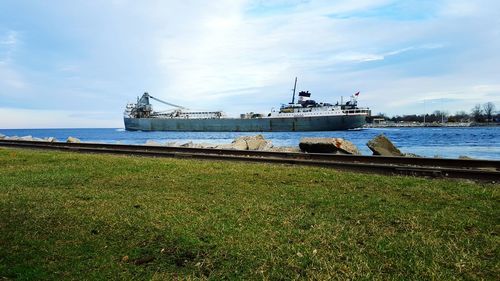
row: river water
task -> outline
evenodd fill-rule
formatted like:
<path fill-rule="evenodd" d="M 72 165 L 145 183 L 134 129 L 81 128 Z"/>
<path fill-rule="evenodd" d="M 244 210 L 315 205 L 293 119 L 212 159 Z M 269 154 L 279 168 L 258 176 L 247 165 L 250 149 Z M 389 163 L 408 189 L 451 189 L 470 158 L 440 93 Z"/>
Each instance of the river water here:
<path fill-rule="evenodd" d="M 500 160 L 500 127 L 474 127 L 454 128 L 445 127 L 441 128 L 373 128 L 345 131 L 313 132 L 266 132 L 262 133 L 266 139 L 271 140 L 275 146 L 297 146 L 301 138 L 308 137 L 337 137 L 346 139 L 354 143 L 364 155 L 371 155 L 370 151 L 366 146 L 367 141 L 382 133 L 386 135 L 401 151 L 431 157 L 457 158 L 462 155 L 480 159 L 493 159 Z M 0 129 L 0 133 L 9 136 L 25 136 L 29 135 L 41 138 L 54 137 L 61 141 L 65 140 L 70 136 L 78 138 L 85 142 L 119 143 L 126 144 L 143 144 L 150 139 L 159 142 L 174 142 L 183 143 L 191 141 L 195 143 L 206 143 L 217 144 L 230 143 L 234 138 L 245 135 L 254 135 L 259 133 L 213 132 L 130 132 L 123 129 L 109 129 Z"/>

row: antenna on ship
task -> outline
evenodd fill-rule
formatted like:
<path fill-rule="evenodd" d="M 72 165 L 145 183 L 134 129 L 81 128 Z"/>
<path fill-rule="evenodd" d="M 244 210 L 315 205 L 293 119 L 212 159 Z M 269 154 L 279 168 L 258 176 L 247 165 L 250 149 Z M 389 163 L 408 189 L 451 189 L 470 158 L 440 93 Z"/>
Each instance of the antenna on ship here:
<path fill-rule="evenodd" d="M 289 103 L 293 105 L 294 103 L 295 93 L 296 91 L 297 77 L 295 77 L 295 81 L 293 91 L 292 101 L 293 102 Z"/>

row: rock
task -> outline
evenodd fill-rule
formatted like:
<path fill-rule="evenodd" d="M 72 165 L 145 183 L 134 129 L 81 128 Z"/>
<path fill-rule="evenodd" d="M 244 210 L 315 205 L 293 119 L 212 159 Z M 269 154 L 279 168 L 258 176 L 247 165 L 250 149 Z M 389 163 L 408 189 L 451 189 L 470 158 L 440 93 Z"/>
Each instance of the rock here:
<path fill-rule="evenodd" d="M 19 140 L 26 141 L 33 141 L 33 137 L 29 135 L 28 136 L 24 136 L 19 138 Z"/>
<path fill-rule="evenodd" d="M 268 140 L 264 140 L 266 139 L 261 135 L 260 134 L 253 137 L 254 136 L 246 137 L 245 141 L 246 140 L 248 146 L 248 150 L 268 150 L 273 147 L 272 142 Z"/>
<path fill-rule="evenodd" d="M 422 156 L 412 153 L 404 153 L 403 156 L 406 157 L 410 157 L 417 158 L 422 157 Z"/>
<path fill-rule="evenodd" d="M 273 147 L 269 149 L 269 151 L 276 152 L 301 152 L 300 148 L 298 147 L 291 147 L 283 146 L 281 147 Z"/>
<path fill-rule="evenodd" d="M 34 137 L 33 136 L 32 141 L 44 142 L 45 140 L 41 138 Z"/>
<path fill-rule="evenodd" d="M 48 137 L 44 139 L 46 142 L 57 142 L 57 139 L 53 137 Z"/>
<path fill-rule="evenodd" d="M 3 138 L 5 139 L 3 140 L 17 140 L 21 139 L 17 136 L 7 136 Z"/>
<path fill-rule="evenodd" d="M 175 142 L 166 142 L 164 145 L 168 147 L 179 147 L 180 145 L 179 143 Z"/>
<path fill-rule="evenodd" d="M 266 140 L 260 133 L 259 135 L 253 136 L 243 136 L 236 139 L 232 142 L 232 148 L 238 150 L 258 150 L 262 151 L 264 150 L 268 150 L 273 147 L 272 142 L 268 140 Z"/>
<path fill-rule="evenodd" d="M 214 148 L 219 149 L 234 149 L 232 144 L 221 144 L 219 145 L 218 145 Z"/>
<path fill-rule="evenodd" d="M 457 158 L 459 159 L 466 160 L 473 160 L 475 159 L 467 156 L 461 155 Z"/>
<path fill-rule="evenodd" d="M 346 140 L 339 138 L 302 138 L 299 144 L 300 150 L 304 152 L 317 153 L 330 153 L 345 154 L 362 155 L 354 144 Z"/>
<path fill-rule="evenodd" d="M 162 144 L 153 140 L 147 140 L 145 144 L 147 146 L 162 146 Z"/>
<path fill-rule="evenodd" d="M 66 142 L 69 143 L 81 143 L 81 140 L 77 138 L 73 137 L 71 137 L 71 136 L 67 138 Z"/>
<path fill-rule="evenodd" d="M 185 143 L 180 145 L 180 147 L 193 148 L 213 148 L 217 145 L 202 143 L 194 143 L 191 141 L 187 143 Z"/>
<path fill-rule="evenodd" d="M 191 147 L 193 146 L 193 142 L 191 141 L 180 145 L 180 147 L 192 148 Z"/>
<path fill-rule="evenodd" d="M 241 138 L 237 138 L 239 139 L 235 139 L 231 144 L 231 149 L 240 150 L 248 150 L 248 146 L 247 141 Z"/>
<path fill-rule="evenodd" d="M 0 139 L 4 139 L 6 136 L 2 134 L 0 134 Z"/>
<path fill-rule="evenodd" d="M 202 144 L 195 144 L 201 148 L 205 148 L 210 149 L 215 148 L 218 146 L 214 144 L 204 143 L 200 143 Z"/>
<path fill-rule="evenodd" d="M 369 148 L 373 153 L 373 155 L 392 156 L 403 156 L 403 155 L 399 149 L 395 147 L 393 143 L 385 136 L 385 135 L 381 134 L 376 137 L 368 142 L 367 145 Z"/>

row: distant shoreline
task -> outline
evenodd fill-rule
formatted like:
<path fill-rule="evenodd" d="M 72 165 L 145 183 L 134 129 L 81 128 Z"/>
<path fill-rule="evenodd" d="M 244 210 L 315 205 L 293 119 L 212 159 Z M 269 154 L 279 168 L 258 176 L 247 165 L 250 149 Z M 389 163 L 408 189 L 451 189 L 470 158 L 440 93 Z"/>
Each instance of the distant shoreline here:
<path fill-rule="evenodd" d="M 417 128 L 424 127 L 499 127 L 500 123 L 496 122 L 486 123 L 464 122 L 457 122 L 435 123 L 411 122 L 389 122 L 385 123 L 377 123 L 379 124 L 368 123 L 364 125 L 364 128 L 400 128 L 419 127 Z"/>

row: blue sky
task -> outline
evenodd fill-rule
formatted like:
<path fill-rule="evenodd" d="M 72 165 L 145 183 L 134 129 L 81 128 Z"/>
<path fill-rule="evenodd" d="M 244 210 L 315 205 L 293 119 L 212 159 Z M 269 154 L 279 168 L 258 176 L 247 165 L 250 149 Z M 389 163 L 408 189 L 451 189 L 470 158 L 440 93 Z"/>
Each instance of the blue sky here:
<path fill-rule="evenodd" d="M 491 101 L 500 106 L 500 1 L 424 0 L 417 1 L 363 0 L 340 1 L 312 0 L 285 0 L 143 1 L 121 0 L 97 1 L 63 0 L 41 1 L 1 0 L 0 5 L 0 128 L 123 127 L 122 114 L 125 104 L 147 91 L 153 96 L 194 109 L 207 110 L 223 110 L 234 116 L 243 112 L 265 112 L 289 101 L 295 75 L 299 77 L 298 89 L 311 91 L 315 100 L 331 102 L 360 91 L 359 105 L 369 106 L 375 113 L 408 114 L 445 110 L 451 113 L 461 110 L 469 111 L 474 104 Z M 156 109 L 168 109 L 157 103 Z"/>

